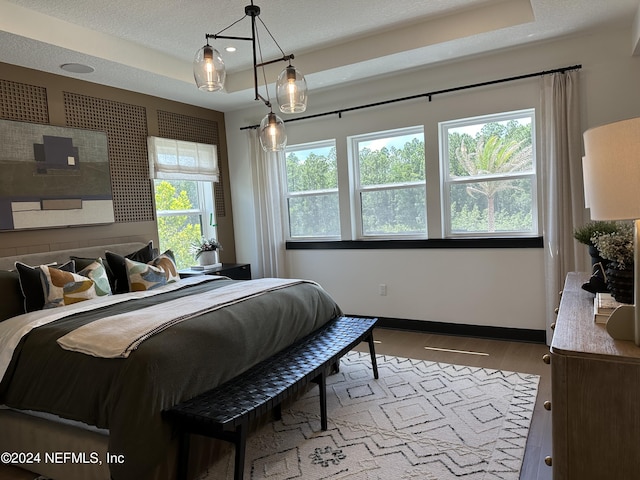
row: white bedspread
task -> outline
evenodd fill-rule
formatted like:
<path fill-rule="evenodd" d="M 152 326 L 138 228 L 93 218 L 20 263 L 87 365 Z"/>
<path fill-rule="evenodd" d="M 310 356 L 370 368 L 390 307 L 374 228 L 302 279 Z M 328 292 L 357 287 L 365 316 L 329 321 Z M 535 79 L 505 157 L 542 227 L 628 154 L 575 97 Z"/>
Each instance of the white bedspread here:
<path fill-rule="evenodd" d="M 156 305 L 121 314 L 105 317 L 82 326 L 59 338 L 57 342 L 65 349 L 103 358 L 125 358 L 146 339 L 172 326 L 199 315 L 219 309 L 232 304 L 292 285 L 303 283 L 314 283 L 306 280 L 290 279 L 264 278 L 239 282 L 195 295 L 183 297 Z"/>

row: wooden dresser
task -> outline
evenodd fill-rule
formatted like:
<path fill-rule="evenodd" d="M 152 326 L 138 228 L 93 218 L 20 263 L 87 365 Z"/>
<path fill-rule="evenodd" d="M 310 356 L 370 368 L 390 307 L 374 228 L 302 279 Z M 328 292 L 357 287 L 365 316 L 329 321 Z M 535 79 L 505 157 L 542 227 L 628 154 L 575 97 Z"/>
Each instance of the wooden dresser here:
<path fill-rule="evenodd" d="M 581 289 L 581 284 L 589 278 L 587 273 L 569 273 L 562 295 L 551 347 L 552 395 L 551 403 L 553 447 L 552 463 L 554 480 L 621 480 L 640 479 L 640 347 L 629 341 L 615 341 L 607 333 L 604 326 L 593 321 L 593 295 Z"/>

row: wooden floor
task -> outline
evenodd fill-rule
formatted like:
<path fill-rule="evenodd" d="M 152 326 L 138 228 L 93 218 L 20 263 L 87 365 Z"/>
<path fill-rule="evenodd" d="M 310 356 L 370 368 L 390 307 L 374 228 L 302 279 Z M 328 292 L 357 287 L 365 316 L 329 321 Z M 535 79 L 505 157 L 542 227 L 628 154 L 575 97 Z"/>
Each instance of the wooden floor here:
<path fill-rule="evenodd" d="M 551 454 L 551 413 L 545 410 L 543 406 L 544 400 L 551 400 L 551 375 L 550 366 L 543 363 L 542 356 L 549 351 L 546 345 L 540 344 L 439 335 L 386 329 L 375 329 L 374 334 L 376 342 L 376 353 L 381 354 L 455 364 L 474 366 L 536 374 L 540 376 L 539 390 L 526 449 L 520 480 L 550 480 L 552 476 L 551 468 L 544 463 L 544 457 Z M 32 480 L 38 476 L 19 469 L 0 465 L 0 480 Z M 363 351 L 369 351 L 365 343 L 356 349 Z"/>

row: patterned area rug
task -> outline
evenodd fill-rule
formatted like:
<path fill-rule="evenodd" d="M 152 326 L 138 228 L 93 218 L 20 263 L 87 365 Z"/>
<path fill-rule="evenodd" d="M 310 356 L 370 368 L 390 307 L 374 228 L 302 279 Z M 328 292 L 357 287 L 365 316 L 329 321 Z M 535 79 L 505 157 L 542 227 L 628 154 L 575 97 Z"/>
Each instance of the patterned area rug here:
<path fill-rule="evenodd" d="M 535 375 L 431 362 L 387 356 L 378 356 L 380 380 L 373 379 L 369 354 L 352 352 L 342 359 L 340 372 L 327 379 L 328 431 L 320 430 L 318 388 L 314 387 L 303 397 L 282 410 L 282 420 L 265 425 L 249 436 L 244 478 L 254 480 L 319 479 L 380 480 L 403 479 L 427 480 L 466 479 L 518 479 L 537 392 L 539 377 Z M 233 448 L 228 455 L 203 476 L 208 480 L 233 479 Z"/>

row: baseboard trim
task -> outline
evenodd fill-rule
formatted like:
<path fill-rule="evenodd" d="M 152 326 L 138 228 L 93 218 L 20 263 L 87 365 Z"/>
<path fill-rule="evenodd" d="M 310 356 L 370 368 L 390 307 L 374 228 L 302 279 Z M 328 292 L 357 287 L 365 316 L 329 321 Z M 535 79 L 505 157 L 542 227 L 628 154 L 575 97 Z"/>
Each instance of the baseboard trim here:
<path fill-rule="evenodd" d="M 486 338 L 493 339 L 539 343 L 546 344 L 546 332 L 542 330 L 522 329 L 516 328 L 459 324 L 440 322 L 428 321 L 382 317 L 378 317 L 377 327 L 382 328 L 392 329 L 449 335 Z M 351 316 L 363 316 L 355 314 Z"/>

